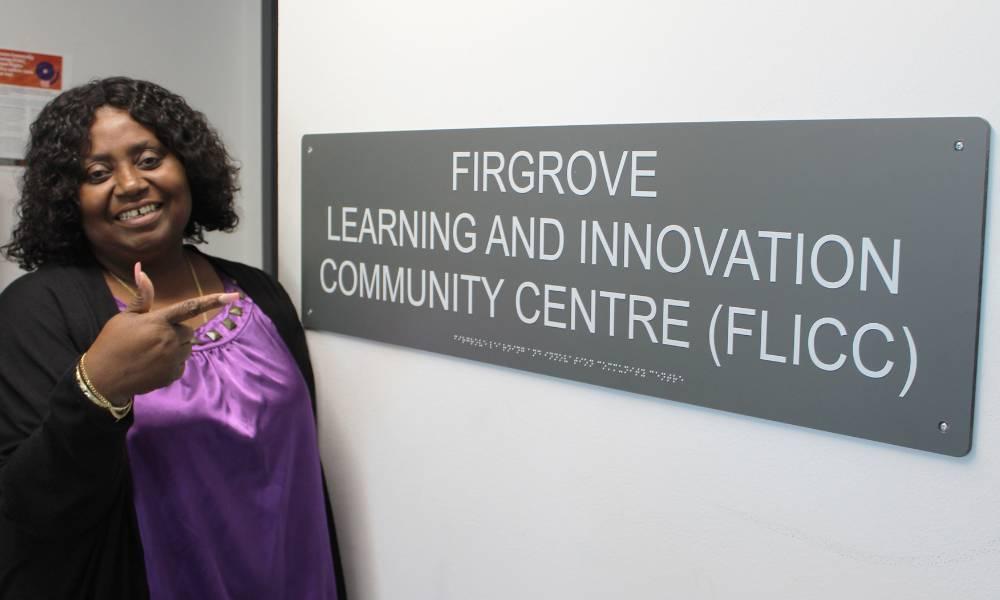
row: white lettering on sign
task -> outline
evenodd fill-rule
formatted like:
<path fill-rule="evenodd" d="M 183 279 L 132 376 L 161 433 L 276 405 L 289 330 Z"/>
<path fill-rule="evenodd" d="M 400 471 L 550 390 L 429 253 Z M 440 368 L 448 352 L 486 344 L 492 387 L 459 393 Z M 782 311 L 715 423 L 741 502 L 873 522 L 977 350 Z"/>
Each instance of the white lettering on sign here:
<path fill-rule="evenodd" d="M 505 193 L 509 190 L 518 194 L 530 193 L 568 195 L 587 196 L 597 188 L 611 198 L 617 195 L 624 172 L 628 169 L 628 195 L 634 198 L 657 198 L 657 192 L 650 180 L 656 178 L 655 160 L 658 154 L 657 150 L 624 150 L 618 155 L 610 155 L 604 150 L 595 151 L 580 149 L 565 157 L 562 152 L 549 150 L 530 151 L 518 150 L 510 154 L 509 159 L 504 153 L 496 151 L 452 151 L 451 191 L 496 192 Z"/>

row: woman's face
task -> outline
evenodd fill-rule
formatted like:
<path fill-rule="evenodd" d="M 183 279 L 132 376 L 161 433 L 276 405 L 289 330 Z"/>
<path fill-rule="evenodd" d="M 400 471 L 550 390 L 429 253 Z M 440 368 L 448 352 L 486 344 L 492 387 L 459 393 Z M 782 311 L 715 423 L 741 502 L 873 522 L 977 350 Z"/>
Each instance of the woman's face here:
<path fill-rule="evenodd" d="M 137 260 L 154 261 L 180 249 L 191 211 L 191 195 L 184 167 L 176 156 L 167 150 L 152 131 L 137 122 L 124 110 L 103 106 L 96 111 L 94 122 L 90 129 L 90 149 L 83 158 L 84 176 L 79 193 L 83 230 L 95 254 L 102 262 L 116 264 L 130 272 L 130 266 Z"/>

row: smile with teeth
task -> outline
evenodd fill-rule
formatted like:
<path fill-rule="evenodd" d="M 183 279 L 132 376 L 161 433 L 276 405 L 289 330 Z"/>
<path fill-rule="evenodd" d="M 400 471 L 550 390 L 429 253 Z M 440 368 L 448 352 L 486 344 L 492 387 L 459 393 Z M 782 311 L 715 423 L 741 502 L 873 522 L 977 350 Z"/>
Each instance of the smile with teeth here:
<path fill-rule="evenodd" d="M 117 215 L 115 219 L 122 221 L 127 221 L 159 210 L 163 207 L 161 203 L 155 203 L 153 204 L 149 204 L 138 208 L 123 212 Z"/>

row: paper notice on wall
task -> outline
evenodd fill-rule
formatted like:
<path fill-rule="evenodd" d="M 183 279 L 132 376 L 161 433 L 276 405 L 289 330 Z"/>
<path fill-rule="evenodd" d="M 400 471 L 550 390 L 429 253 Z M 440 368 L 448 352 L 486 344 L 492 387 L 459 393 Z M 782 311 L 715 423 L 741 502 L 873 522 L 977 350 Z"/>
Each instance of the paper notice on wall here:
<path fill-rule="evenodd" d="M 18 165 L 23 161 L 30 125 L 45 105 L 63 89 L 63 56 L 44 54 L 0 48 L 0 165 Z"/>

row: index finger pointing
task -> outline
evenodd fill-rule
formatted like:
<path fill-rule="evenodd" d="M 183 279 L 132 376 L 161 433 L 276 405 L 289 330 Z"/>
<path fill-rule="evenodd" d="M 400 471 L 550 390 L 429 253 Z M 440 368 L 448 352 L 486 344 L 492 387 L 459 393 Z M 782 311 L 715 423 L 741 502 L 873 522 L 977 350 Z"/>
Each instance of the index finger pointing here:
<path fill-rule="evenodd" d="M 239 293 L 221 293 L 219 294 L 212 294 L 185 300 L 155 312 L 169 323 L 177 324 L 207 311 L 215 309 L 235 301 L 239 297 Z"/>

